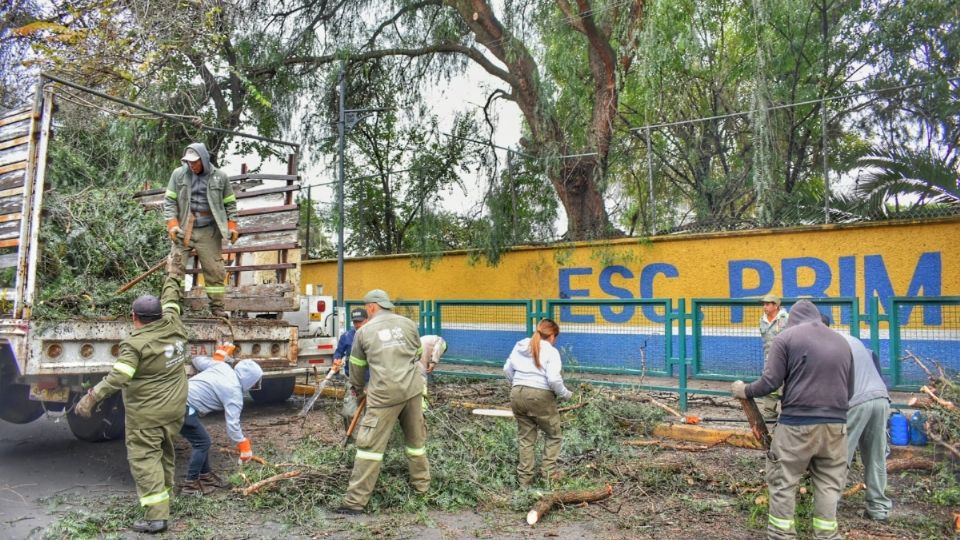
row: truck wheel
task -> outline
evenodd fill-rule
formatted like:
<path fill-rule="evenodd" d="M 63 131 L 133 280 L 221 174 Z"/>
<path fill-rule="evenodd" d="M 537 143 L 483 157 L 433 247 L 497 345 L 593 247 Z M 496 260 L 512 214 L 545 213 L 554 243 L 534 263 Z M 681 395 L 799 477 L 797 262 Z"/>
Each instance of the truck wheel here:
<path fill-rule="evenodd" d="M 0 418 L 8 422 L 19 424 L 23 424 L 31 422 L 37 419 L 44 414 L 44 409 L 42 404 L 38 401 L 29 400 L 29 385 L 11 383 L 0 386 Z"/>
<path fill-rule="evenodd" d="M 286 377 L 282 378 L 263 378 L 261 382 L 261 390 L 251 390 L 250 394 L 254 401 L 258 403 L 277 403 L 285 401 L 292 395 L 296 381 L 295 377 Z"/>
<path fill-rule="evenodd" d="M 69 427 L 74 436 L 78 439 L 90 442 L 100 442 L 122 438 L 124 433 L 124 408 L 121 394 L 117 393 L 99 403 L 90 418 L 86 418 L 79 416 L 74 412 L 73 407 L 83 394 L 73 394 L 71 398 L 70 407 L 67 417 Z"/>

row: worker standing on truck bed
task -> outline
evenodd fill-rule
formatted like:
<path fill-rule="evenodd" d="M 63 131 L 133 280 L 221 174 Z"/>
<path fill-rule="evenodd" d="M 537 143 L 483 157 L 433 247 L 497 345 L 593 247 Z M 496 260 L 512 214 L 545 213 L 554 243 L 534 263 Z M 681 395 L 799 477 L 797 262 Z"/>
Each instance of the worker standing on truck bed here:
<path fill-rule="evenodd" d="M 386 448 L 398 419 L 404 438 L 411 486 L 418 494 L 425 494 L 430 488 L 429 463 L 426 454 L 426 430 L 422 408 L 422 380 L 418 372 L 420 339 L 416 323 L 392 312 L 394 305 L 385 291 L 375 289 L 368 292 L 363 299 L 369 319 L 356 333 L 350 359 L 352 366 L 350 377 L 351 391 L 366 395 L 366 411 L 359 424 L 354 465 L 344 502 L 337 512 L 344 514 L 360 514 L 366 505 L 376 484 Z M 365 378 L 369 369 L 370 374 L 369 383 Z"/>
<path fill-rule="evenodd" d="M 167 529 L 170 517 L 169 502 L 175 479 L 174 438 L 183 424 L 188 388 L 184 364 L 188 356 L 187 332 L 181 321 L 180 313 L 183 267 L 180 250 L 173 248 L 167 262 L 167 275 L 160 300 L 152 295 L 139 296 L 132 305 L 133 332 L 121 342 L 119 355 L 110 372 L 77 403 L 75 412 L 82 417 L 89 417 L 98 402 L 121 390 L 124 401 L 127 457 L 141 505 L 146 508 L 145 519 L 134 522 L 132 529 L 137 532 L 156 533 Z"/>
<path fill-rule="evenodd" d="M 240 462 L 248 462 L 253 456 L 251 441 L 242 433 L 240 419 L 243 408 L 244 392 L 253 388 L 261 381 L 263 370 L 254 360 L 239 360 L 232 369 L 229 362 L 235 348 L 232 344 L 225 344 L 218 347 L 213 357 L 197 356 L 191 361 L 198 373 L 190 378 L 185 419 L 180 432 L 191 444 L 192 450 L 185 481 L 181 489 L 182 494 L 202 495 L 227 485 L 210 469 L 208 454 L 211 444 L 210 436 L 198 418 L 216 411 L 224 411 L 227 435 L 237 446 Z"/>
<path fill-rule="evenodd" d="M 163 209 L 169 236 L 175 247 L 179 245 L 184 252 L 184 262 L 190 250 L 195 249 L 203 272 L 205 290 L 209 299 L 209 310 L 214 317 L 227 317 L 224 307 L 225 281 L 226 275 L 221 254 L 222 238 L 229 238 L 232 244 L 238 240 L 236 197 L 226 173 L 212 166 L 208 151 L 203 143 L 193 143 L 187 147 L 181 160 L 183 165 L 174 170 L 170 178 L 165 195 Z"/>

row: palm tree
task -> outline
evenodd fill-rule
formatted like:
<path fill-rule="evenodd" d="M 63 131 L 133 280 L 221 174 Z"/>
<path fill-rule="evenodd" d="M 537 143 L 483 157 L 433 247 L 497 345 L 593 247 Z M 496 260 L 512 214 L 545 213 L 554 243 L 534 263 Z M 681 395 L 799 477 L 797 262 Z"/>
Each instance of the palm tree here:
<path fill-rule="evenodd" d="M 960 211 L 960 173 L 954 164 L 932 153 L 907 149 L 881 149 L 874 146 L 868 154 L 857 161 L 856 168 L 869 170 L 859 177 L 853 195 L 862 202 L 864 215 L 888 217 L 910 213 L 922 208 L 929 210 L 935 209 L 952 214 Z"/>

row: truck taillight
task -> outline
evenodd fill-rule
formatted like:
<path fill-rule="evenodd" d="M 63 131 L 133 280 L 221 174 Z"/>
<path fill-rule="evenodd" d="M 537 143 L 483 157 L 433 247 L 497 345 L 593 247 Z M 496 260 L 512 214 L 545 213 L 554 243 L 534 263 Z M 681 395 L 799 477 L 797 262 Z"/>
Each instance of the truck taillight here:
<path fill-rule="evenodd" d="M 326 301 L 324 300 L 318 300 L 316 306 L 316 310 L 319 314 L 320 313 L 324 312 L 326 309 Z"/>

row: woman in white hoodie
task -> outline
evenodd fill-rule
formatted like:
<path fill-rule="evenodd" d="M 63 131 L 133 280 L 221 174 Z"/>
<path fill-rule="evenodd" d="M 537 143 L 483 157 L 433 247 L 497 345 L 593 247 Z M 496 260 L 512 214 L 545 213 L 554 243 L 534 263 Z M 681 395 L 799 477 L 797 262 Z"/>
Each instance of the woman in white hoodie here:
<path fill-rule="evenodd" d="M 541 319 L 532 337 L 517 342 L 504 366 L 504 371 L 511 386 L 511 406 L 518 425 L 518 480 L 520 487 L 528 487 L 534 479 L 535 457 L 534 452 L 540 429 L 544 432 L 545 440 L 542 470 L 546 478 L 557 478 L 559 471 L 555 470 L 562 443 L 560 418 L 557 406 L 557 398 L 569 399 L 573 393 L 565 387 L 561 374 L 561 357 L 555 346 L 559 330 L 558 324 L 549 319 Z"/>

